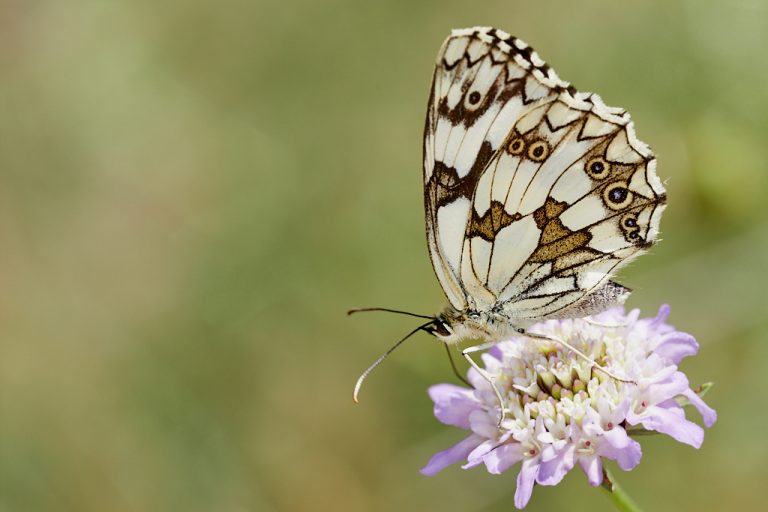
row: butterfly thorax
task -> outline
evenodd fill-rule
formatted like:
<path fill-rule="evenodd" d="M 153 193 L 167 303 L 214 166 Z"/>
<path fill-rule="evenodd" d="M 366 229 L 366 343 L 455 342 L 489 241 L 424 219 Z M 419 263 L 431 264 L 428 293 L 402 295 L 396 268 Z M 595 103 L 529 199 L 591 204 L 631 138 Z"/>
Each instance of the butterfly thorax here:
<path fill-rule="evenodd" d="M 504 311 L 494 311 L 459 310 L 449 305 L 436 318 L 434 327 L 429 331 L 442 341 L 448 344 L 455 344 L 467 339 L 498 340 L 519 333 L 522 328 L 527 327 L 530 322 L 520 322 L 510 318 Z"/>

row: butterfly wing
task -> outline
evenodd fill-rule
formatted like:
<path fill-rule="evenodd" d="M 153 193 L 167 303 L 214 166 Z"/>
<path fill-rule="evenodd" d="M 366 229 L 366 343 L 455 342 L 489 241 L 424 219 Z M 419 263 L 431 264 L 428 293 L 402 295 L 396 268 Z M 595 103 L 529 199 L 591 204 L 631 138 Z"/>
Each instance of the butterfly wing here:
<path fill-rule="evenodd" d="M 507 136 L 510 128 L 531 105 L 554 100 L 554 89 L 567 87 L 526 45 L 505 33 L 491 29 L 465 29 L 453 31 L 440 50 L 435 68 L 425 127 L 424 150 L 424 187 L 427 236 L 433 265 L 436 274 L 452 305 L 460 310 L 470 307 L 479 310 L 495 301 L 482 286 L 474 286 L 474 280 L 462 278 L 462 262 L 467 228 L 470 218 L 470 207 L 481 176 Z"/>
<path fill-rule="evenodd" d="M 511 317 L 530 320 L 554 316 L 570 316 L 569 310 L 584 300 L 611 299 L 603 288 L 612 272 L 652 246 L 658 235 L 659 222 L 665 199 L 664 189 L 655 172 L 655 159 L 647 146 L 636 139 L 629 115 L 623 111 L 606 107 L 596 95 L 564 93 L 554 102 L 531 111 L 517 122 L 510 133 L 506 151 L 510 158 L 500 151 L 495 158 L 499 167 L 514 165 L 513 181 L 501 187 L 508 190 L 504 208 L 519 213 L 518 232 L 528 234 L 529 238 L 518 237 L 513 242 L 511 230 L 502 238 L 498 236 L 493 241 L 485 286 L 492 291 Z M 518 259 L 510 265 L 504 254 L 514 254 Z M 474 204 L 478 204 L 482 186 L 477 187 Z M 468 224 L 468 233 L 472 233 L 473 217 Z M 492 161 L 488 170 L 498 165 Z"/>
<path fill-rule="evenodd" d="M 424 182 L 427 235 L 434 269 L 452 305 L 458 309 L 503 309 L 510 318 L 530 319 L 567 315 L 568 310 L 585 312 L 586 305 L 615 297 L 620 288 L 605 286 L 611 272 L 650 246 L 657 236 L 660 213 L 663 208 L 664 189 L 655 173 L 655 161 L 649 149 L 635 138 L 629 115 L 621 109 L 606 107 L 597 95 L 579 93 L 558 77 L 524 42 L 492 28 L 454 30 L 438 55 L 426 120 L 424 150 Z"/>

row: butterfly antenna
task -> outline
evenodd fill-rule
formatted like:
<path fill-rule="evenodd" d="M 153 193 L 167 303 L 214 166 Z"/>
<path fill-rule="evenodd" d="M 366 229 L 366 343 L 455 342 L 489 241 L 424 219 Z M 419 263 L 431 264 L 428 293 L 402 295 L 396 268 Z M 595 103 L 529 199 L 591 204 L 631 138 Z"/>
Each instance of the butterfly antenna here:
<path fill-rule="evenodd" d="M 423 330 L 434 322 L 433 317 L 426 317 L 431 319 L 431 321 L 417 327 L 410 332 L 391 347 L 360 375 L 355 385 L 353 393 L 353 399 L 355 403 L 359 402 L 358 397 L 360 389 L 364 381 L 367 377 L 381 362 L 410 337 L 418 331 Z"/>
<path fill-rule="evenodd" d="M 387 308 L 374 307 L 370 308 L 354 308 L 347 311 L 347 315 L 350 315 L 361 312 L 380 311 L 393 313 L 405 315 L 419 318 L 428 319 L 433 319 L 434 321 L 434 316 L 430 316 L 424 315 L 398 310 Z"/>

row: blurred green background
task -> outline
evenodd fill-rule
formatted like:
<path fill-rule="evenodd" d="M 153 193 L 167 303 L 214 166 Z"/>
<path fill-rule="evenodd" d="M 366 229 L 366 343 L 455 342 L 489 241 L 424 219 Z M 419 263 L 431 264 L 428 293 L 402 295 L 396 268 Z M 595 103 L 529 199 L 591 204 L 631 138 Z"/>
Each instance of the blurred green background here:
<path fill-rule="evenodd" d="M 453 467 L 430 479 L 416 472 L 432 454 L 463 437 L 463 432 L 436 423 L 425 389 L 432 383 L 453 380 L 440 344 L 423 334 L 405 346 L 371 377 L 357 407 L 350 399 L 358 373 L 415 324 L 412 319 L 382 315 L 344 317 L 348 306 L 379 305 L 432 314 L 446 302 L 428 261 L 424 236 L 420 172 L 423 119 L 434 58 L 450 28 L 481 24 L 497 26 L 527 40 L 568 81 L 632 112 L 640 137 L 655 149 L 670 201 L 663 222 L 663 242 L 621 274 L 621 282 L 636 289 L 630 304 L 653 316 L 661 302 L 672 304 L 671 323 L 699 338 L 702 353 L 684 364 L 692 382 L 716 381 L 708 399 L 721 415 L 699 452 L 663 436 L 643 438 L 644 461 L 620 480 L 647 511 L 760 509 L 768 470 L 768 444 L 765 440 L 768 373 L 767 313 L 768 189 L 768 5 L 765 1 L 523 1 L 327 2 L 9 0 L 0 8 L 0 487 L 0 511 L 274 511 L 377 510 L 512 511 L 515 470 L 500 476 Z M 576 470 L 557 488 L 537 488 L 528 510 L 611 510 L 611 504 Z"/>

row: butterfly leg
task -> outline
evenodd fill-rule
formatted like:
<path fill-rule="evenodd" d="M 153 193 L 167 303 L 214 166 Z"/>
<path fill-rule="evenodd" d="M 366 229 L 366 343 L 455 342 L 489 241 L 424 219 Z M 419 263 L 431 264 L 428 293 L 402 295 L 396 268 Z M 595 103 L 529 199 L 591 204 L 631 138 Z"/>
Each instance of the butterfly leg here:
<path fill-rule="evenodd" d="M 451 348 L 447 343 L 443 343 L 444 348 L 445 346 L 446 353 L 450 362 L 451 367 L 454 374 L 459 380 L 469 387 L 472 387 L 471 383 L 460 373 L 451 354 Z"/>
<path fill-rule="evenodd" d="M 478 373 L 485 380 L 489 383 L 495 394 L 500 406 L 500 414 L 497 426 L 500 427 L 506 415 L 505 402 L 500 391 L 497 386 L 494 378 L 484 369 L 479 366 L 472 358 L 470 354 L 483 351 L 491 348 L 496 345 L 499 341 L 493 341 L 474 346 L 468 347 L 461 351 L 462 355 L 467 361 Z"/>
<path fill-rule="evenodd" d="M 520 329 L 520 334 L 533 339 L 545 340 L 556 343 L 571 351 L 589 363 L 591 367 L 602 372 L 611 378 L 624 383 L 637 384 L 637 382 L 633 380 L 624 378 L 617 375 L 608 370 L 604 367 L 585 354 L 566 342 L 555 337 L 551 336 L 533 333 Z"/>

